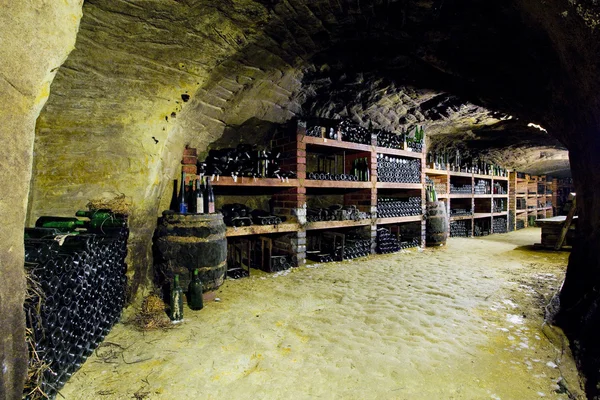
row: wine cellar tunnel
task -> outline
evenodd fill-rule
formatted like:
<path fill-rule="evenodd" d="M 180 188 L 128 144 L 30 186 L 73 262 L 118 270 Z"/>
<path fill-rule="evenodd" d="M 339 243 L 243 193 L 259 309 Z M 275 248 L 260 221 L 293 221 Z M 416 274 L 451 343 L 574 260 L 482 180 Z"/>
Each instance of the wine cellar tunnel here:
<path fill-rule="evenodd" d="M 168 209 L 173 180 L 178 178 L 184 147 L 197 148 L 201 159 L 211 149 L 260 142 L 306 118 L 347 119 L 365 128 L 398 131 L 423 126 L 429 149 L 473 151 L 499 166 L 533 175 L 573 178 L 577 195 L 578 239 L 571 254 L 556 321 L 577 346 L 573 349 L 581 370 L 589 378 L 586 388 L 590 397 L 599 396 L 596 385 L 600 380 L 600 347 L 594 339 L 600 329 L 597 292 L 600 281 L 600 192 L 599 153 L 600 104 L 598 31 L 600 7 L 591 1 L 392 1 L 234 1 L 219 3 L 192 0 L 139 3 L 103 0 L 69 0 L 59 6 L 40 2 L 7 5 L 0 33 L 4 47 L 0 64 L 0 83 L 6 105 L 0 112 L 4 121 L 2 217 L 6 224 L 2 237 L 0 296 L 0 344 L 3 372 L 0 378 L 0 393 L 9 399 L 20 397 L 27 366 L 24 314 L 23 229 L 45 215 L 70 216 L 91 201 L 124 194 L 129 210 L 128 270 L 130 302 L 138 304 L 153 288 L 152 238 L 162 211 Z"/>

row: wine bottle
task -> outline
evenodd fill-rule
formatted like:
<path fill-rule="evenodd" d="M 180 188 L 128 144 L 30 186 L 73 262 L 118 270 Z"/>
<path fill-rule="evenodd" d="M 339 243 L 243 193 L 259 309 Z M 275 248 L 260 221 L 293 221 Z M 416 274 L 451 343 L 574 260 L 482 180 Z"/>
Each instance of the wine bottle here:
<path fill-rule="evenodd" d="M 62 231 L 68 231 L 73 230 L 77 228 L 85 228 L 86 222 L 73 217 L 63 217 L 43 216 L 39 217 L 35 224 L 36 227 L 45 228 L 53 228 L 58 229 Z"/>
<path fill-rule="evenodd" d="M 203 189 L 201 183 L 201 179 L 200 177 L 197 181 L 196 196 L 196 213 L 199 214 L 204 214 L 205 210 L 204 209 L 204 202 Z"/>
<path fill-rule="evenodd" d="M 181 214 L 187 213 L 187 206 L 185 194 L 185 172 L 183 171 L 182 170 L 181 187 L 179 195 L 179 213 L 183 213 Z"/>
<path fill-rule="evenodd" d="M 190 183 L 188 192 L 187 197 L 188 213 L 196 214 L 197 212 L 196 201 L 196 197 L 197 197 L 195 189 L 194 180 L 190 180 Z"/>
<path fill-rule="evenodd" d="M 203 307 L 203 300 L 202 295 L 203 291 L 202 286 L 198 273 L 198 269 L 194 269 L 193 277 L 188 287 L 188 305 L 190 309 L 195 310 L 201 310 Z"/>
<path fill-rule="evenodd" d="M 176 212 L 179 210 L 178 197 L 178 183 L 177 179 L 173 179 L 173 187 L 172 198 L 170 203 L 169 210 Z"/>
<path fill-rule="evenodd" d="M 215 199 L 213 189 L 209 179 L 207 182 L 205 205 L 206 203 L 205 211 L 206 213 L 211 214 L 215 212 Z"/>
<path fill-rule="evenodd" d="M 173 321 L 181 321 L 183 318 L 183 291 L 179 284 L 179 275 L 176 274 L 174 277 L 174 282 L 173 287 L 171 293 L 170 306 L 171 310 L 171 314 L 170 319 Z"/>

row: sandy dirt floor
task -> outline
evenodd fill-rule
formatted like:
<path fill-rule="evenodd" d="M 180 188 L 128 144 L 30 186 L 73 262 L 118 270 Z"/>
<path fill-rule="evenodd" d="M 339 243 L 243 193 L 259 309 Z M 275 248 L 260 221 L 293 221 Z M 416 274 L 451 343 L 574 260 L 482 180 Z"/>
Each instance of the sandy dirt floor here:
<path fill-rule="evenodd" d="M 184 322 L 167 331 L 138 332 L 129 324 L 117 324 L 98 350 L 72 378 L 61 392 L 65 399 L 382 399 L 570 399 L 564 385 L 571 391 L 571 398 L 583 398 L 577 373 L 564 339 L 555 328 L 543 325 L 544 306 L 561 285 L 569 253 L 534 250 L 531 245 L 540 240 L 540 229 L 530 228 L 521 231 L 478 239 L 450 239 L 447 246 L 437 249 L 413 250 L 338 263 L 316 264 L 277 274 L 257 274 L 250 278 L 226 282 L 217 293 L 220 302 L 208 302 L 203 310 L 194 312 L 186 308 Z M 129 318 L 135 310 L 128 310 L 122 320 Z"/>

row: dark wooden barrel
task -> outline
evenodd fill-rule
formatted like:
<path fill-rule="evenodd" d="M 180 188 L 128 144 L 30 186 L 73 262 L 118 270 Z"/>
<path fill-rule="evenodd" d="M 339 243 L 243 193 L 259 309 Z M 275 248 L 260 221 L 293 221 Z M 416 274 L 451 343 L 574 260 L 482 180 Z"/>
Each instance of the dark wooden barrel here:
<path fill-rule="evenodd" d="M 179 274 L 181 287 L 186 290 L 194 269 L 198 269 L 204 291 L 215 290 L 223 283 L 226 271 L 227 247 L 227 241 L 225 236 L 226 228 L 221 214 L 181 214 L 165 211 L 162 218 L 159 218 L 155 242 L 156 260 L 160 284 L 169 284 L 174 274 Z"/>
<path fill-rule="evenodd" d="M 426 225 L 426 246 L 438 246 L 446 244 L 446 242 L 448 235 L 448 220 L 445 203 L 441 200 L 436 202 L 427 202 L 426 207 L 427 216 Z"/>

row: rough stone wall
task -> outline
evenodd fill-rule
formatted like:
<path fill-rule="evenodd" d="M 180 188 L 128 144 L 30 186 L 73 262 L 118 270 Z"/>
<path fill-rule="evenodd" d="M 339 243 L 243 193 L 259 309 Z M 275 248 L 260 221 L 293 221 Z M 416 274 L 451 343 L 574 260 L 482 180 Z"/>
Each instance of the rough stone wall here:
<path fill-rule="evenodd" d="M 65 0 L 59 5 L 45 1 L 19 1 L 1 0 L 0 5 L 0 111 L 0 136 L 2 143 L 0 150 L 0 184 L 3 189 L 0 195 L 0 216 L 3 226 L 0 232 L 0 399 L 20 399 L 28 361 L 25 343 L 25 320 L 22 308 L 25 294 L 25 278 L 23 266 L 23 233 L 32 166 L 35 121 L 48 97 L 55 74 L 73 48 L 81 16 L 82 0 Z"/>

